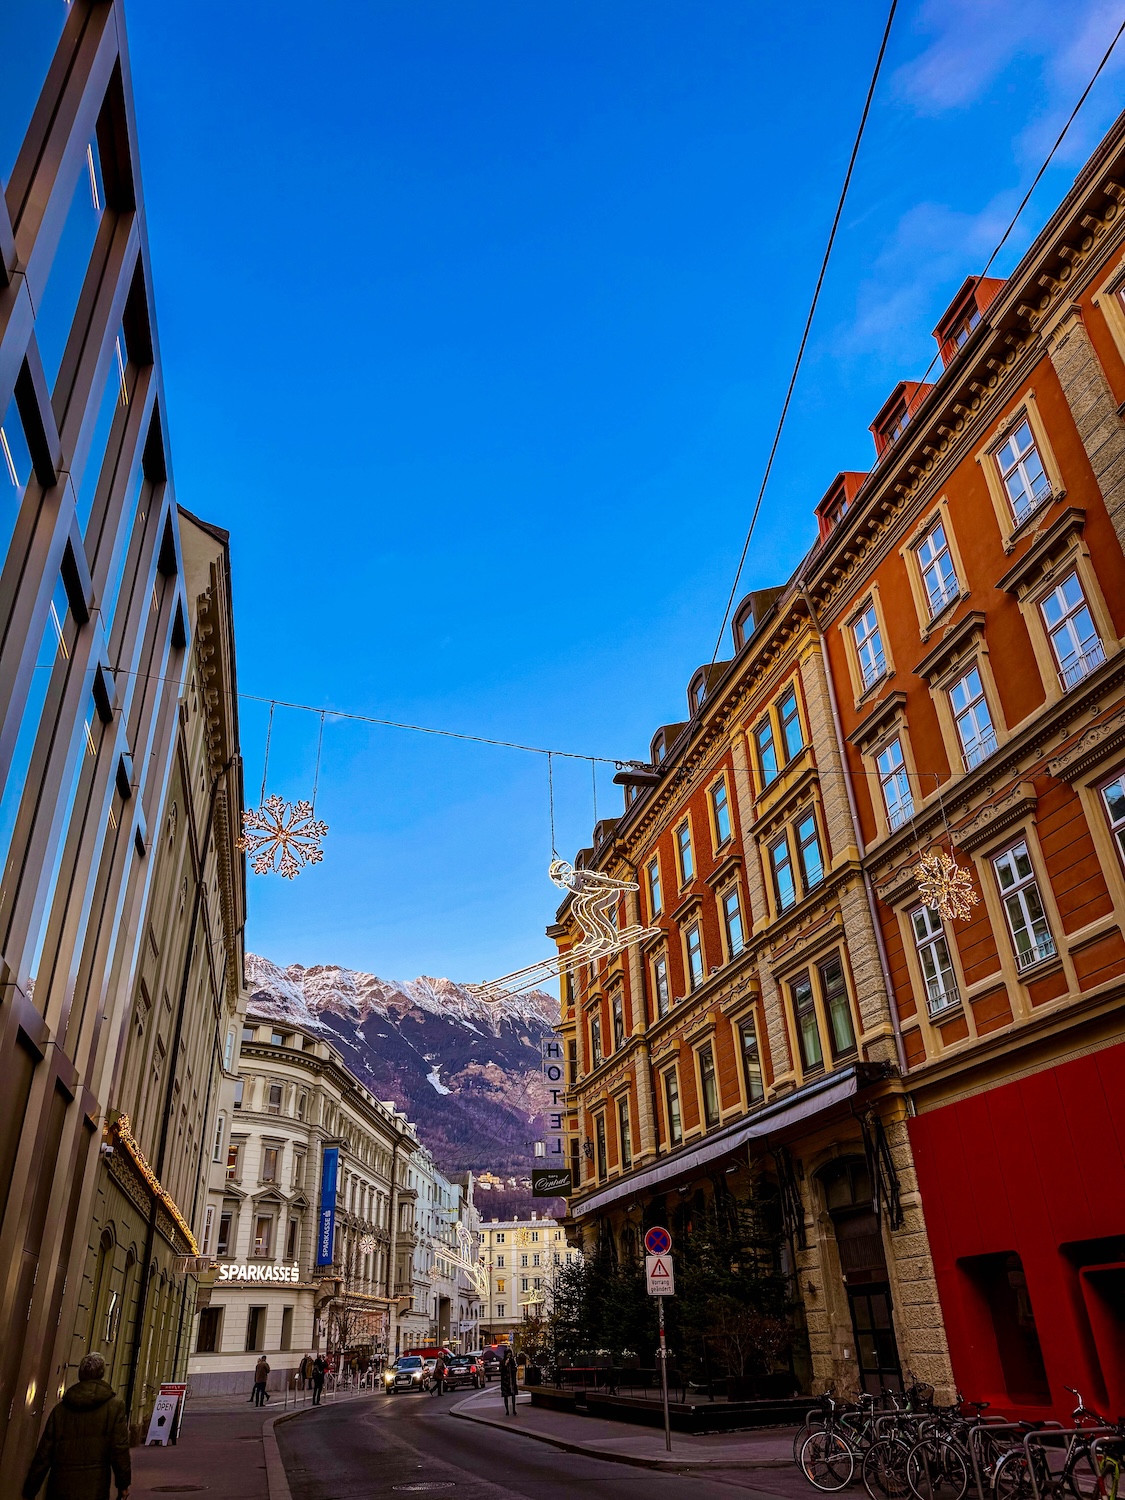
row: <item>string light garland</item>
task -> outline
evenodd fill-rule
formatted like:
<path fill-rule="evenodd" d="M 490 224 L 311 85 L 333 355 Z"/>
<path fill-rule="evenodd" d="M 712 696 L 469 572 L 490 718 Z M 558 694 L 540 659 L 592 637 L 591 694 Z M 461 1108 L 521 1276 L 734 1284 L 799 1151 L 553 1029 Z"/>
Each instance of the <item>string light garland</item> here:
<path fill-rule="evenodd" d="M 970 873 L 944 850 L 932 849 L 921 857 L 913 872 L 917 882 L 918 893 L 925 905 L 938 912 L 945 921 L 967 921 L 973 907 L 979 903 L 979 895 L 974 887 Z"/>
<path fill-rule="evenodd" d="M 662 934 L 662 928 L 632 925 L 619 929 L 616 916 L 621 894 L 640 890 L 638 883 L 619 879 L 597 871 L 576 868 L 565 860 L 554 858 L 547 873 L 553 883 L 573 896 L 572 912 L 584 936 L 578 944 L 547 959 L 491 981 L 465 986 L 469 992 L 483 1001 L 493 1003 L 514 997 L 551 979 L 574 971 L 595 959 L 612 957 L 633 945 Z"/>
<path fill-rule="evenodd" d="M 179 1208 L 157 1177 L 131 1131 L 131 1124 L 128 1114 L 121 1114 L 110 1127 L 116 1143 L 123 1147 L 126 1154 L 145 1181 L 153 1195 L 173 1220 L 189 1247 L 190 1256 L 199 1256 L 199 1246 L 187 1222 Z"/>

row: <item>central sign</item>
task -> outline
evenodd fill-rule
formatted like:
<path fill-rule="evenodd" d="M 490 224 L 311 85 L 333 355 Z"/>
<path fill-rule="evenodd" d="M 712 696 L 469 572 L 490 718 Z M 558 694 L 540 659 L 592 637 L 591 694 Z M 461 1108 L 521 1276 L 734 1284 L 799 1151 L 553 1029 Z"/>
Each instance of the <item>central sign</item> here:
<path fill-rule="evenodd" d="M 260 1265 L 252 1263 L 243 1264 L 226 1264 L 219 1267 L 218 1281 L 222 1283 L 243 1283 L 284 1282 L 295 1283 L 300 1281 L 300 1269 L 297 1263 L 289 1265 Z"/>

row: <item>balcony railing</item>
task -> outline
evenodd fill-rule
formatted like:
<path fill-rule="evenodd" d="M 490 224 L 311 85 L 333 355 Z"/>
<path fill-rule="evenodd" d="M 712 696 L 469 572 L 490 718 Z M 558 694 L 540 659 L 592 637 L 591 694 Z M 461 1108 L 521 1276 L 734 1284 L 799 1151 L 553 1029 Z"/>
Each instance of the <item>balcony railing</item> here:
<path fill-rule="evenodd" d="M 1053 491 L 1050 482 L 1044 479 L 1042 486 L 1038 492 L 1033 491 L 1029 493 L 1025 491 L 1021 502 L 1013 501 L 1013 509 L 1017 524 L 1021 525 L 1038 510 L 1052 499 Z"/>
<path fill-rule="evenodd" d="M 1087 650 L 1079 653 L 1066 662 L 1060 669 L 1059 676 L 1064 689 L 1071 689 L 1105 661 L 1105 654 L 1101 642 L 1098 640 L 1091 643 Z"/>
<path fill-rule="evenodd" d="M 901 827 L 912 817 L 914 809 L 912 799 L 905 799 L 894 804 L 889 808 L 888 819 L 890 830 L 895 831 Z"/>
<path fill-rule="evenodd" d="M 994 731 L 990 730 L 988 732 L 970 740 L 965 744 L 963 754 L 965 769 L 970 770 L 979 764 L 996 750 L 997 743 Z"/>
<path fill-rule="evenodd" d="M 947 605 L 960 595 L 960 587 L 956 578 L 951 578 L 943 583 L 938 589 L 929 595 L 929 604 L 932 620 L 944 610 Z"/>
<path fill-rule="evenodd" d="M 864 691 L 870 688 L 886 674 L 886 666 L 885 659 L 880 659 L 876 662 L 863 664 L 861 670 Z"/>
<path fill-rule="evenodd" d="M 1038 943 L 1033 943 L 1027 948 L 1021 951 L 1017 951 L 1017 967 L 1022 971 L 1055 956 L 1057 950 L 1052 937 L 1047 935 L 1040 939 Z"/>
<path fill-rule="evenodd" d="M 932 1017 L 960 1004 L 959 990 L 955 982 L 951 978 L 947 980 L 937 979 L 926 980 L 928 1010 Z"/>

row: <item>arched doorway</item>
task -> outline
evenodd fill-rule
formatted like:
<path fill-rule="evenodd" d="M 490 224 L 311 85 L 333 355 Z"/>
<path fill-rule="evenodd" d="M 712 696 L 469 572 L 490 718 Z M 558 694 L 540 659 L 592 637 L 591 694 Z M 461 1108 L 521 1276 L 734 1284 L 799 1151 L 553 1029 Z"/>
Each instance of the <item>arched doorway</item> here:
<path fill-rule="evenodd" d="M 853 1330 L 858 1377 L 861 1390 L 876 1394 L 882 1389 L 902 1390 L 903 1383 L 894 1330 L 890 1285 L 879 1221 L 874 1209 L 870 1179 L 864 1158 L 847 1156 L 831 1163 L 818 1174 L 828 1213 L 832 1220 Z"/>

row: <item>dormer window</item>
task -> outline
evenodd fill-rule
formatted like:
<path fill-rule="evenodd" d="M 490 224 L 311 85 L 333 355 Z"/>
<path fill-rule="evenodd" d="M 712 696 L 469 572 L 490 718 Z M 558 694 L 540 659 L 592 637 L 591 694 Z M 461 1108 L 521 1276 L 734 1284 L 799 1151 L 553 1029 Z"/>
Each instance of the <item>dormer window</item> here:
<path fill-rule="evenodd" d="M 980 323 L 981 313 L 978 307 L 973 303 L 961 316 L 950 333 L 950 340 L 957 349 L 962 347 L 975 327 Z"/>
<path fill-rule="evenodd" d="M 652 746 L 653 758 L 656 763 L 660 763 L 665 759 L 666 748 L 663 734 L 659 734 L 655 739 Z"/>
<path fill-rule="evenodd" d="M 702 708 L 706 695 L 706 673 L 700 672 L 693 678 L 688 690 L 689 704 L 690 711 L 695 714 Z"/>
<path fill-rule="evenodd" d="M 875 443 L 877 455 L 881 457 L 902 435 L 932 387 L 928 384 L 904 380 L 896 386 L 870 427 Z"/>
<path fill-rule="evenodd" d="M 887 444 L 894 442 L 905 430 L 911 419 L 904 402 L 888 422 L 883 431 Z"/>
<path fill-rule="evenodd" d="M 865 473 L 848 471 L 838 474 L 829 489 L 816 508 L 821 541 L 825 539 L 844 517 L 853 504 L 867 476 Z"/>
<path fill-rule="evenodd" d="M 755 627 L 754 615 L 752 606 L 746 606 L 736 615 L 733 628 L 735 649 L 739 650 L 752 635 Z"/>
<path fill-rule="evenodd" d="M 958 291 L 944 317 L 934 331 L 944 365 L 948 365 L 966 343 L 981 321 L 983 314 L 1004 285 L 1003 279 L 972 276 L 967 279 Z"/>

